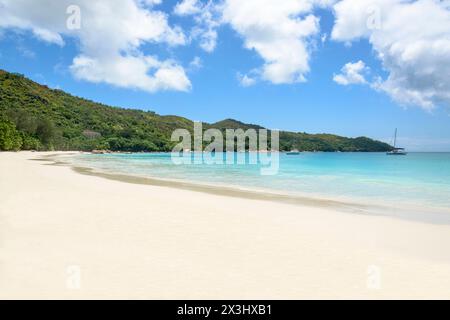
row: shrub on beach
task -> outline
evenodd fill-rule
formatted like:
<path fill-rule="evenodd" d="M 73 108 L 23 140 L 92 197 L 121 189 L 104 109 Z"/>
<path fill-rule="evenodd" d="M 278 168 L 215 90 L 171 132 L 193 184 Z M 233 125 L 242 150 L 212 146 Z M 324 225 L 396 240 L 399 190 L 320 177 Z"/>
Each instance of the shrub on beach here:
<path fill-rule="evenodd" d="M 21 149 L 23 141 L 21 134 L 17 130 L 14 124 L 9 121 L 4 119 L 0 119 L 0 150 L 5 151 L 16 151 Z"/>

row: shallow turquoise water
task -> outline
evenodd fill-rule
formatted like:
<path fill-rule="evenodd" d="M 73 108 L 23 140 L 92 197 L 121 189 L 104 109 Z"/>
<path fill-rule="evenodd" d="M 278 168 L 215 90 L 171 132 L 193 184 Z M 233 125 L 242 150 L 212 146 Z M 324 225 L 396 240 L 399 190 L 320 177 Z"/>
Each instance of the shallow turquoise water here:
<path fill-rule="evenodd" d="M 212 165 L 196 164 L 175 165 L 172 161 L 171 154 L 133 154 L 79 155 L 72 160 L 78 165 L 104 171 L 158 178 L 181 180 L 198 183 L 233 186 L 235 187 L 314 197 L 324 199 L 333 199 L 381 205 L 396 208 L 414 208 L 424 214 L 433 212 L 450 218 L 450 153 L 411 153 L 406 156 L 388 156 L 383 153 L 303 153 L 297 156 L 280 155 L 279 170 L 276 175 L 268 176 L 260 175 L 261 164 L 218 164 Z M 201 153 L 192 157 L 202 157 Z"/>

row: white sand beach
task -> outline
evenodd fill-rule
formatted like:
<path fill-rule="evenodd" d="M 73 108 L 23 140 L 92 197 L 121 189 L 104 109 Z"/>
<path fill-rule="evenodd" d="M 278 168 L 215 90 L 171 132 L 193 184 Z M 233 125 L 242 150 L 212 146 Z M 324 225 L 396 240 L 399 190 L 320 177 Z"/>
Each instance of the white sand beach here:
<path fill-rule="evenodd" d="M 388 299 L 401 298 L 450 298 L 450 226 L 407 221 L 386 217 L 352 214 L 330 209 L 216 195 L 168 187 L 133 184 L 80 174 L 65 166 L 55 166 L 48 162 L 32 161 L 46 154 L 24 152 L 20 153 L 0 153 L 0 299 L 119 299 L 301 299 L 324 298 Z"/>

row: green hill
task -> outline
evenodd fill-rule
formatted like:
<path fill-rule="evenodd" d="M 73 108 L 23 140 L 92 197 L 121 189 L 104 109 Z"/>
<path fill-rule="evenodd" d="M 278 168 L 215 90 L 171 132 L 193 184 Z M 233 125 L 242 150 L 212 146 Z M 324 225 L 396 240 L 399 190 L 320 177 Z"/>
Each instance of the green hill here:
<path fill-rule="evenodd" d="M 264 128 L 258 125 L 248 124 L 232 119 L 227 119 L 215 123 L 211 125 L 211 127 L 222 130 L 231 129 L 241 129 L 245 130 L 252 129 L 258 130 L 260 129 L 264 129 Z"/>
<path fill-rule="evenodd" d="M 186 118 L 175 116 L 162 116 L 153 112 L 112 107 L 70 95 L 60 90 L 54 90 L 34 82 L 21 75 L 0 70 L 0 150 L 83 150 L 106 149 L 116 151 L 170 151 L 175 143 L 170 140 L 172 132 L 179 128 L 193 131 L 193 122 Z M 317 135 L 289 132 L 280 132 L 280 147 L 282 151 L 297 149 L 304 151 L 389 151 L 392 147 L 387 144 L 362 137 L 354 139 L 325 134 Z M 214 124 L 204 124 L 204 129 L 215 128 L 222 130 L 241 128 L 245 130 L 263 128 L 256 125 L 245 124 L 235 120 L 228 119 Z"/>

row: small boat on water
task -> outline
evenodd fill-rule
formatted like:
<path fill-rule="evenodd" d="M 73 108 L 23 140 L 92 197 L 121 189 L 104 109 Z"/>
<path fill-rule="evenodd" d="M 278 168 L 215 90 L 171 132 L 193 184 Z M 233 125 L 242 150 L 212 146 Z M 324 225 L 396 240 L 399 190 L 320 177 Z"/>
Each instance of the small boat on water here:
<path fill-rule="evenodd" d="M 407 155 L 407 153 L 404 148 L 396 148 L 391 151 L 386 153 L 388 154 L 386 155 Z"/>
<path fill-rule="evenodd" d="M 387 151 L 387 155 L 407 155 L 407 153 L 404 148 L 399 148 L 396 146 L 397 142 L 397 129 L 395 130 L 394 143 L 394 149 L 388 152 Z"/>
<path fill-rule="evenodd" d="M 288 155 L 300 155 L 300 151 L 295 149 L 294 150 L 290 150 L 292 151 L 285 153 Z"/>

